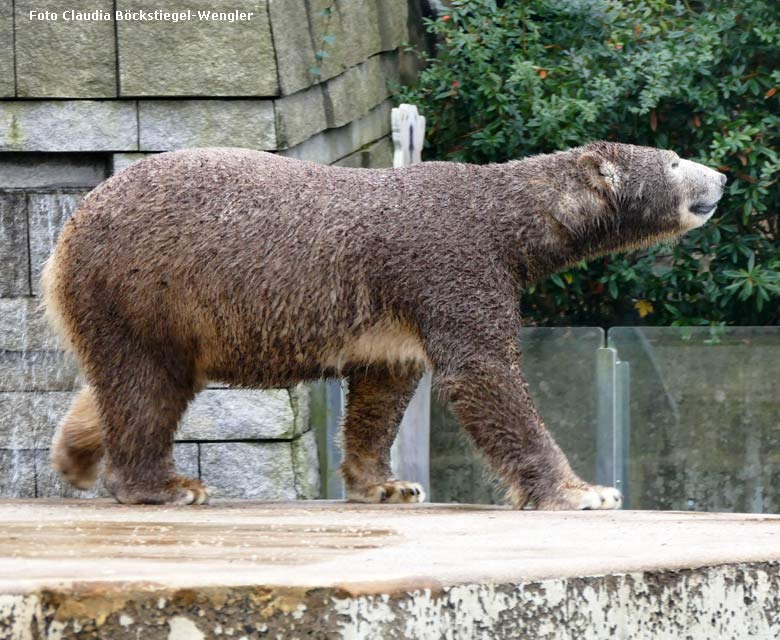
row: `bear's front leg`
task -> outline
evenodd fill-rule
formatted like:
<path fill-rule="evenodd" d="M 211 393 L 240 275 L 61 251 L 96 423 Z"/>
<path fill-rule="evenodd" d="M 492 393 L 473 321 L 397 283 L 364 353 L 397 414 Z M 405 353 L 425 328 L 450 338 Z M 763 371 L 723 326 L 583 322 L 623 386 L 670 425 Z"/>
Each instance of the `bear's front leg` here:
<path fill-rule="evenodd" d="M 587 484 L 574 473 L 563 453 L 554 441 L 537 412 L 520 369 L 521 358 L 517 341 L 520 321 L 513 289 L 504 281 L 486 278 L 468 290 L 466 282 L 460 284 L 459 298 L 441 300 L 439 306 L 424 317 L 427 325 L 425 347 L 434 365 L 436 383 L 447 395 L 460 422 L 493 469 L 506 482 L 509 497 L 516 508 L 533 507 L 544 510 L 589 509 L 616 509 L 622 505 L 622 496 L 617 489 Z"/>
<path fill-rule="evenodd" d="M 415 390 L 423 371 L 422 366 L 397 364 L 391 368 L 379 363 L 357 365 L 348 372 L 348 391 L 346 413 L 342 429 L 342 438 L 344 457 L 341 469 L 345 482 L 347 499 L 354 502 L 375 503 L 411 503 L 422 502 L 426 499 L 423 487 L 417 483 L 392 478 L 390 454 L 403 414 Z"/>
<path fill-rule="evenodd" d="M 618 509 L 622 503 L 622 496 L 617 489 L 588 484 L 578 477 L 544 425 L 533 404 L 526 382 L 520 372 L 519 362 L 507 362 L 484 354 L 462 362 L 451 368 L 439 381 L 449 397 L 461 424 L 468 432 L 478 448 L 486 457 L 491 466 L 506 482 L 510 499 L 516 508 L 531 506 L 541 510 L 594 509 Z"/>

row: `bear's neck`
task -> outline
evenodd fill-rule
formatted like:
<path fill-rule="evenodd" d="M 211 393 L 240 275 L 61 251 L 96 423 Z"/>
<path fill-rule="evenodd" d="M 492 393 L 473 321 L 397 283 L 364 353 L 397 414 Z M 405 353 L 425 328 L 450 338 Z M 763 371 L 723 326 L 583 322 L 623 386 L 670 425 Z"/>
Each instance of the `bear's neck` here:
<path fill-rule="evenodd" d="M 550 212 L 563 195 L 554 185 L 560 182 L 561 172 L 571 173 L 571 168 L 564 165 L 571 162 L 567 152 L 507 163 L 481 166 L 478 179 L 482 190 L 493 195 L 486 210 L 476 213 L 481 216 L 489 215 L 494 227 L 494 237 L 502 261 L 523 287 L 543 279 L 579 261 L 607 253 L 611 250 L 602 235 L 586 231 L 576 237 L 556 220 Z"/>

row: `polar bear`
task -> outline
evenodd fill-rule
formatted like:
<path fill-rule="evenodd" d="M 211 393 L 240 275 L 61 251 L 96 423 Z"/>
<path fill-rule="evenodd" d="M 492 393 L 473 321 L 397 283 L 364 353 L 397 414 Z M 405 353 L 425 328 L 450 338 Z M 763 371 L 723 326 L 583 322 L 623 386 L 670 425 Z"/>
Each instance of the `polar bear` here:
<path fill-rule="evenodd" d="M 505 483 L 514 506 L 553 510 L 619 508 L 622 496 L 616 489 L 591 485 L 576 476 L 535 409 L 522 373 L 517 337 L 519 324 L 518 296 L 523 287 L 582 259 L 675 237 L 703 224 L 712 214 L 722 194 L 726 176 L 668 151 L 599 141 L 583 147 L 502 164 L 476 165 L 433 161 L 397 169 L 358 169 L 324 166 L 245 149 L 211 148 L 163 153 L 136 163 L 92 190 L 64 229 L 42 276 L 48 317 L 79 361 L 88 382 L 58 430 L 53 449 L 53 465 L 76 486 L 87 487 L 95 480 L 101 458 L 106 457 L 105 486 L 123 503 L 203 503 L 209 494 L 200 481 L 176 475 L 172 458 L 173 433 L 188 404 L 209 379 L 258 388 L 287 386 L 324 377 L 347 376 L 349 392 L 343 431 L 343 473 L 348 499 L 359 501 L 417 502 L 425 498 L 419 485 L 391 478 L 389 454 L 403 412 L 424 369 L 431 368 L 467 433 Z"/>

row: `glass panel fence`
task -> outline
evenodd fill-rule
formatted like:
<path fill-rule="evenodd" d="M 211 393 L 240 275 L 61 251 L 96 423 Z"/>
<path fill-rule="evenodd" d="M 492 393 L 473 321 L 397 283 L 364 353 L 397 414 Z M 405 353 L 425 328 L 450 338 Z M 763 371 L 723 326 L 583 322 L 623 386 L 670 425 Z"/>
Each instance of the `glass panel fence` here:
<path fill-rule="evenodd" d="M 540 414 L 576 470 L 585 480 L 618 486 L 624 493 L 627 508 L 780 513 L 780 394 L 777 389 L 780 378 L 780 327 L 738 327 L 718 328 L 634 327 L 610 329 L 606 337 L 602 328 L 524 328 L 519 336 L 524 355 L 523 370 Z M 431 406 L 430 461 L 431 501 L 493 503 L 504 501 L 502 485 L 492 477 L 445 402 L 434 390 Z M 321 413 L 321 461 L 327 497 L 341 497 L 336 433 L 344 398 L 337 381 L 319 387 L 321 399 L 312 413 Z"/>
<path fill-rule="evenodd" d="M 627 439 L 627 497 L 630 508 L 775 513 L 780 512 L 780 396 L 777 391 L 780 375 L 780 327 L 678 328 L 633 328 L 610 328 L 607 345 L 615 350 L 619 362 L 628 364 L 629 389 L 628 408 L 616 422 L 615 431 Z"/>

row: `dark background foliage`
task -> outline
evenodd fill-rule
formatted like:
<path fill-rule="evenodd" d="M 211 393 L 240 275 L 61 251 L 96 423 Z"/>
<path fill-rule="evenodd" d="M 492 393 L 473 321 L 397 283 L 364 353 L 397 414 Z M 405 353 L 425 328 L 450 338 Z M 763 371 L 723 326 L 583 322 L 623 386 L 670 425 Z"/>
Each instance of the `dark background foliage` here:
<path fill-rule="evenodd" d="M 427 30 L 438 40 L 437 50 L 415 85 L 398 90 L 397 100 L 415 103 L 428 120 L 427 158 L 486 163 L 542 153 L 603 139 L 674 149 L 681 155 L 728 173 L 729 187 L 714 220 L 673 246 L 661 246 L 630 254 L 617 254 L 575 266 L 526 291 L 522 304 L 527 319 L 544 324 L 776 324 L 780 318 L 780 182 L 780 3 L 775 0 L 670 2 L 666 0 L 521 0 L 499 3 L 494 0 L 455 0 L 447 13 L 427 22 Z"/>

